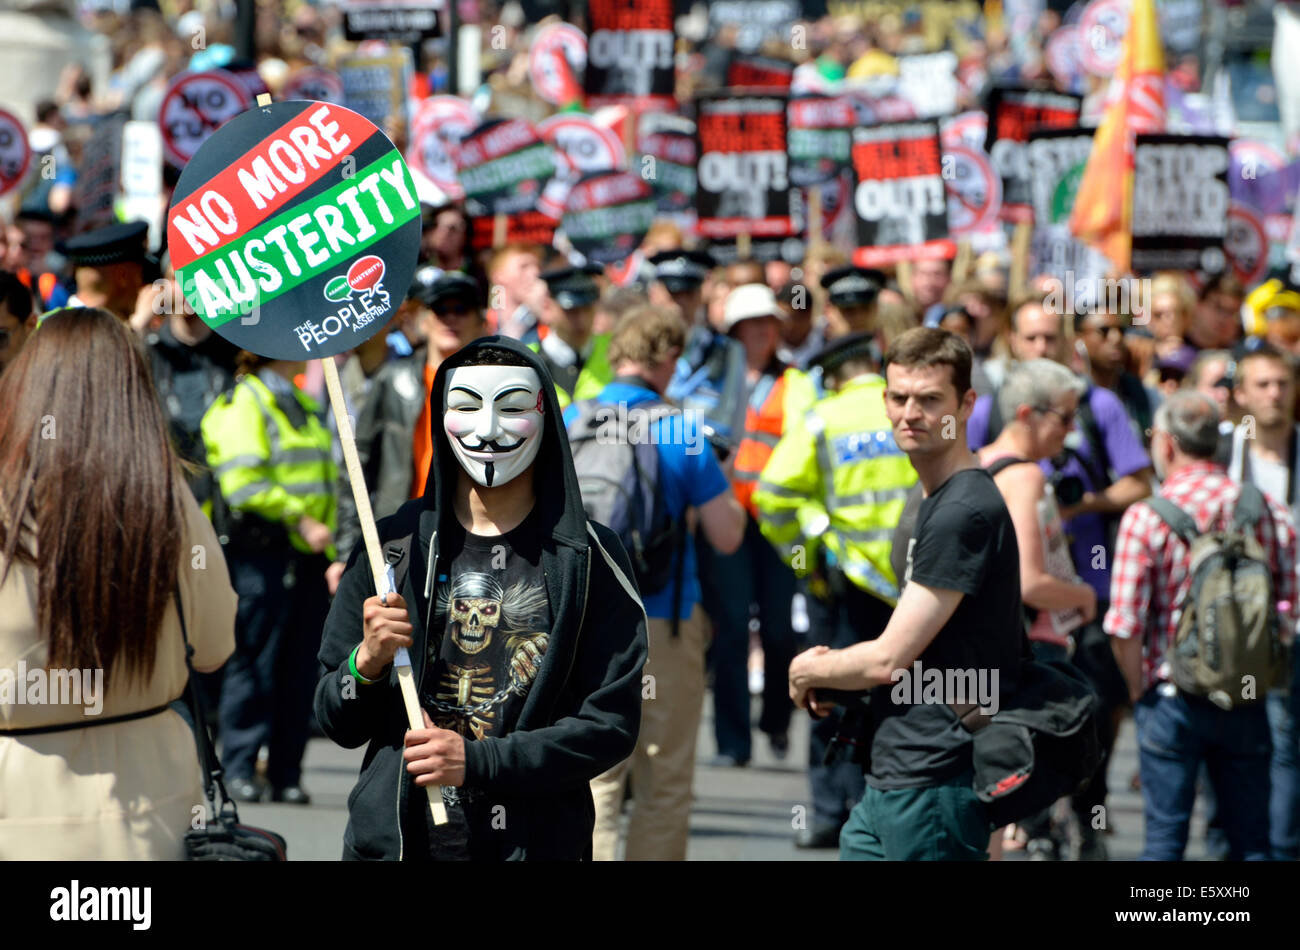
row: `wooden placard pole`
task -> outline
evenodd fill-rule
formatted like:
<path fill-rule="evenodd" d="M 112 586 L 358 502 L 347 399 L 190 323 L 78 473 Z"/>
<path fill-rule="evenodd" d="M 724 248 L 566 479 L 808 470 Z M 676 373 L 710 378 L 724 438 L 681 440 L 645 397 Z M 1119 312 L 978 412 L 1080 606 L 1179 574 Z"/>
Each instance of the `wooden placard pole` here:
<path fill-rule="evenodd" d="M 368 493 L 355 444 L 355 440 L 335 360 L 331 357 L 320 360 L 352 489 L 368 558 L 377 592 L 383 597 L 392 587 L 389 569 L 383 556 Z M 425 728 L 417 695 L 409 651 L 400 647 L 394 662 L 410 728 L 416 730 Z M 426 790 L 434 823 L 439 826 L 449 822 L 440 787 L 428 786 Z"/>
<path fill-rule="evenodd" d="M 965 282 L 970 272 L 973 258 L 973 250 L 969 240 L 959 240 L 956 245 L 956 253 L 952 268 L 951 282 L 955 288 Z"/>
<path fill-rule="evenodd" d="M 506 214 L 502 213 L 496 213 L 493 218 L 493 228 L 492 245 L 493 249 L 498 249 L 503 247 L 507 244 L 508 228 L 508 218 Z"/>
<path fill-rule="evenodd" d="M 1012 238 L 1012 252 L 1008 283 L 1009 299 L 1015 299 L 1024 294 L 1027 289 L 1029 276 L 1029 255 L 1032 236 L 1032 224 L 1028 222 L 1016 223 Z"/>
<path fill-rule="evenodd" d="M 750 259 L 752 248 L 752 239 L 750 233 L 742 233 L 737 235 L 737 260 L 744 261 Z"/>
<path fill-rule="evenodd" d="M 823 208 L 822 191 L 820 185 L 814 185 L 809 189 L 808 208 L 808 227 L 809 235 L 808 246 L 809 250 L 820 250 L 824 243 L 823 236 Z"/>

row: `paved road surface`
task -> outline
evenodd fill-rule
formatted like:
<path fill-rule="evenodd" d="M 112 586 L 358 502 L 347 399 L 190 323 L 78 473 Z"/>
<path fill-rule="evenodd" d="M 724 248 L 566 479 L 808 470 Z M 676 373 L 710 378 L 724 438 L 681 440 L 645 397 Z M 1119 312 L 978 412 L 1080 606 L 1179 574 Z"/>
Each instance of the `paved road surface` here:
<path fill-rule="evenodd" d="M 755 734 L 753 763 L 742 769 L 715 769 L 705 765 L 715 752 L 708 698 L 699 738 L 689 852 L 690 860 L 833 860 L 835 851 L 805 852 L 793 847 L 793 821 L 796 806 L 807 806 L 807 786 L 803 768 L 807 755 L 807 720 L 795 717 L 789 758 L 783 763 L 773 758 L 764 736 Z M 363 750 L 343 750 L 324 738 L 309 742 L 304 783 L 313 796 L 312 806 L 300 807 L 266 804 L 241 806 L 241 817 L 250 823 L 271 828 L 286 836 L 293 860 L 336 860 L 340 857 L 342 833 L 346 824 L 346 798 L 354 783 Z M 1126 720 L 1110 775 L 1111 798 L 1107 817 L 1115 833 L 1106 839 L 1112 859 L 1133 860 L 1141 851 L 1142 822 L 1141 795 L 1129 786 L 1137 766 L 1132 721 Z M 1198 806 L 1187 858 L 1203 860 L 1203 816 Z M 1024 859 L 1020 854 L 1008 854 L 1008 860 Z"/>

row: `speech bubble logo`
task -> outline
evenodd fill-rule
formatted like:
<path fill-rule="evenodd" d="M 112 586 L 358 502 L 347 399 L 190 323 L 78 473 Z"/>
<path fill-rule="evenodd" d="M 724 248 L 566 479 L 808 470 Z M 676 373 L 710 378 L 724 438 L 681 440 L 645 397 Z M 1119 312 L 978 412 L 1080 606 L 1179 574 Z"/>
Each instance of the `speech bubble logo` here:
<path fill-rule="evenodd" d="M 354 262 L 349 269 L 346 278 L 347 285 L 354 290 L 360 291 L 367 290 L 379 283 L 385 271 L 385 265 L 383 260 L 377 256 L 369 255 Z"/>
<path fill-rule="evenodd" d="M 352 292 L 348 282 L 348 278 L 342 274 L 331 279 L 326 285 L 323 291 L 325 298 L 333 302 L 339 302 L 348 298 Z"/>

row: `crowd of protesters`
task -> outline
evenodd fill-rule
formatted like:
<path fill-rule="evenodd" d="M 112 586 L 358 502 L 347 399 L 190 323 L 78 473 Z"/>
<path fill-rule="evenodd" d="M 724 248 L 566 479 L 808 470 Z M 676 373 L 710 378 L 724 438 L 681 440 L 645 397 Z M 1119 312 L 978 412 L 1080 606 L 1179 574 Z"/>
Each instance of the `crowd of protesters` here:
<path fill-rule="evenodd" d="M 425 494 L 437 444 L 430 434 L 438 368 L 478 338 L 499 333 L 529 347 L 548 371 L 572 436 L 586 406 L 671 405 L 699 420 L 708 451 L 694 453 L 669 431 L 654 439 L 667 512 L 678 533 L 661 586 L 642 590 L 655 684 L 632 756 L 592 779 L 595 858 L 685 859 L 701 705 L 712 687 L 715 767 L 746 768 L 757 729 L 777 759 L 789 756 L 791 729 L 810 728 L 810 821 L 795 832 L 799 848 L 840 848 L 844 857 L 980 858 L 1023 849 L 1035 860 L 1106 858 L 1108 783 L 1136 781 L 1144 793 L 1147 859 L 1181 858 L 1198 790 L 1210 799 L 1209 850 L 1229 859 L 1300 859 L 1300 689 L 1293 664 L 1253 702 L 1225 709 L 1173 687 L 1167 660 L 1192 583 L 1191 545 L 1143 500 L 1158 494 L 1185 509 L 1196 535 L 1226 530 L 1248 483 L 1266 499 L 1255 528 L 1286 643 L 1295 624 L 1300 288 L 1285 275 L 1247 287 L 1234 277 L 1161 272 L 1117 306 L 1064 312 L 1058 282 L 1042 274 L 1016 284 L 1009 253 L 868 269 L 851 264 L 850 249 L 815 242 L 799 262 L 719 261 L 675 221 L 658 220 L 640 247 L 640 270 L 627 281 L 547 247 L 512 242 L 474 254 L 465 209 L 447 201 L 424 206 L 420 268 L 389 326 L 338 361 L 370 502 L 378 519 Z M 146 790 L 158 813 L 146 832 L 119 815 L 56 844 L 39 832 L 48 854 L 165 857 L 177 803 L 195 801 L 173 719 L 130 721 L 178 696 L 184 673 L 176 611 L 184 612 L 232 794 L 239 800 L 310 804 L 301 776 L 322 625 L 362 531 L 318 366 L 263 358 L 229 345 L 193 313 L 142 220 L 77 231 L 76 156 L 94 116 L 120 108 L 144 118 L 191 51 L 184 38 L 201 24 L 218 44 L 226 26 L 186 10 L 178 21 L 146 8 L 95 25 L 115 29 L 114 74 L 105 90 L 71 74 L 57 99 L 37 105 L 41 145 L 64 171 L 0 228 L 0 398 L 0 660 L 110 669 L 111 729 L 155 730 L 168 756 L 142 761 L 60 748 L 37 711 L 0 703 L 0 742 L 63 756 L 62 768 L 8 756 L 0 776 L 0 856 L 31 856 L 42 821 L 99 812 L 78 755 Z M 903 599 L 933 587 L 946 614 L 920 624 L 937 645 L 970 627 L 970 612 L 1011 605 L 980 558 L 1014 580 L 1033 654 L 1073 664 L 1096 692 L 1103 753 L 1090 781 L 1068 801 L 987 835 L 957 746 L 908 745 L 917 722 L 877 712 L 870 764 L 836 755 L 853 711 L 809 696 L 840 681 L 880 688 L 881 678 L 814 671 L 866 641 L 897 642 Z M 923 44 L 919 16 L 863 21 L 855 16 L 810 20 L 811 62 L 825 78 L 867 77 Z M 1047 9 L 1024 39 L 953 29 L 969 106 L 988 77 L 1034 79 L 1044 72 L 1038 49 L 1061 18 Z M 268 84 L 341 42 L 333 12 L 302 4 L 283 19 L 259 18 L 258 57 Z M 510 5 L 481 19 L 507 28 L 508 44 L 484 46 L 484 80 L 497 91 L 519 90 L 528 25 L 553 12 Z M 716 43 L 701 36 L 681 49 L 680 95 L 719 84 Z M 965 568 L 935 541 L 966 504 L 998 529 L 996 548 L 959 530 Z M 952 814 L 954 850 L 935 854 L 905 822 L 911 808 Z M 1138 728 L 1140 775 L 1114 775 L 1109 756 L 1126 715 Z M 189 578 L 190 543 L 206 544 L 229 571 L 199 590 Z M 69 549 L 72 513 L 97 549 L 115 553 L 90 565 Z M 83 428 L 42 437 L 47 415 Z M 425 77 L 432 92 L 447 86 L 443 61 Z M 77 624 L 100 630 L 90 645 L 71 635 Z M 991 486 L 962 475 L 973 468 L 989 469 Z M 924 397 L 936 369 L 941 384 L 932 406 Z M 633 814 L 620 849 L 619 814 Z M 1190 59 L 1171 72 L 1196 77 Z M 950 415 L 958 434 L 937 434 Z"/>

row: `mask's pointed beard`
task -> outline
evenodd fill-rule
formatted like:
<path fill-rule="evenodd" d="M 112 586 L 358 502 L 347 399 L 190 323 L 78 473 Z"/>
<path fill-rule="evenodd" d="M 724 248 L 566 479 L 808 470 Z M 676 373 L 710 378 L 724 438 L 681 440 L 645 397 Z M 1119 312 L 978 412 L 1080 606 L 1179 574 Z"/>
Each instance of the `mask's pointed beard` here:
<path fill-rule="evenodd" d="M 492 487 L 494 480 L 494 462 L 490 461 L 485 463 L 485 476 L 487 487 Z"/>

